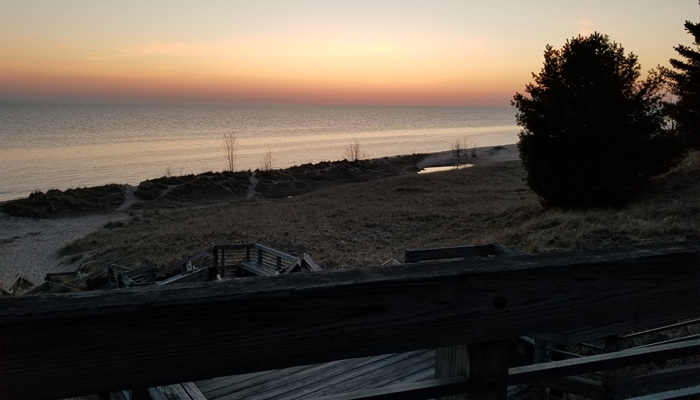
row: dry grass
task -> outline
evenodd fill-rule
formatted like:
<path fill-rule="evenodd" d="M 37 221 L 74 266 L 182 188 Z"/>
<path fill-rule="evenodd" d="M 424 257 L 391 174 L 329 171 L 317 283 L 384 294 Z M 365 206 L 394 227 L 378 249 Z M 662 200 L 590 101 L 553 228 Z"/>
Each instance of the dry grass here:
<path fill-rule="evenodd" d="M 32 193 L 26 198 L 8 201 L 0 204 L 1 211 L 14 216 L 37 218 L 47 218 L 94 213 L 114 210 L 125 201 L 124 186 L 115 184 L 110 184 L 96 187 L 70 189 L 63 191 L 55 189 L 48 190 L 46 193 L 39 191 Z"/>
<path fill-rule="evenodd" d="M 65 255 L 84 254 L 83 268 L 88 270 L 109 263 L 137 266 L 151 263 L 164 266 L 216 244 L 254 241 L 292 253 L 308 252 L 326 268 L 347 268 L 378 265 L 405 249 L 497 242 L 529 253 L 562 250 L 596 248 L 640 243 L 698 239 L 700 222 L 700 169 L 697 162 L 690 162 L 654 183 L 647 195 L 625 208 L 582 211 L 542 210 L 536 197 L 523 183 L 524 171 L 518 161 L 432 174 L 394 177 L 368 182 L 339 185 L 292 197 L 217 204 L 208 206 L 135 210 L 132 221 L 124 225 L 102 230 L 73 243 L 61 251 Z"/>

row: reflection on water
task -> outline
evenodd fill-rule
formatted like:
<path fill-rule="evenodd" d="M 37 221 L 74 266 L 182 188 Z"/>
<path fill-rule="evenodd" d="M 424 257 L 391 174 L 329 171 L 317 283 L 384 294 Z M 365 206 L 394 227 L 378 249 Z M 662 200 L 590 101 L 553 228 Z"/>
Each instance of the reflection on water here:
<path fill-rule="evenodd" d="M 455 170 L 473 167 L 475 165 L 473 164 L 459 164 L 461 165 L 444 166 L 432 167 L 428 167 L 423 169 L 418 172 L 420 174 L 432 173 L 439 172 Z"/>

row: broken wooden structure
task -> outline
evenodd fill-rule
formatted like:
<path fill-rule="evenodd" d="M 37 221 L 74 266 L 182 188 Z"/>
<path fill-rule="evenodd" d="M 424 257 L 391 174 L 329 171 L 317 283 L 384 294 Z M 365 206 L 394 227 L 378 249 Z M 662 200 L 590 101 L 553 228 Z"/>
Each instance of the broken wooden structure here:
<path fill-rule="evenodd" d="M 3 288 L 0 284 L 0 297 L 5 296 L 16 296 L 21 295 L 30 290 L 34 285 L 33 283 L 21 275 L 17 275 L 8 286 L 7 288 Z"/>
<path fill-rule="evenodd" d="M 301 271 L 319 271 L 323 269 L 315 263 L 309 254 L 304 253 L 301 257 L 293 256 L 257 243 L 242 243 L 240 244 L 217 245 L 212 248 L 213 260 L 213 265 L 222 277 L 229 276 L 232 268 L 240 268 L 248 272 L 247 276 L 276 276 Z M 235 270 L 233 274 L 239 276 Z"/>
<path fill-rule="evenodd" d="M 604 349 L 599 354 L 511 367 L 509 360 L 515 337 L 527 337 L 574 342 L 596 335 L 607 337 L 694 318 L 700 314 L 700 243 L 690 242 L 579 252 L 484 257 L 426 261 L 366 269 L 339 270 L 159 286 L 154 285 L 120 290 L 0 298 L 0 354 L 3 366 L 0 376 L 0 399 L 56 398 L 164 386 L 189 382 L 211 382 L 212 378 L 248 374 L 322 363 L 443 348 L 456 348 L 462 357 L 437 357 L 434 362 L 446 374 L 421 381 L 374 388 L 365 384 L 327 399 L 421 399 L 474 393 L 480 399 L 505 399 L 508 387 L 520 385 L 545 385 L 547 397 L 564 378 L 579 383 L 587 391 L 594 387 L 587 382 L 599 376 L 600 399 L 635 396 L 639 399 L 693 398 L 700 394 L 700 339 L 697 335 L 642 347 Z M 611 372 L 642 365 L 658 366 L 635 376 L 620 377 Z M 657 368 L 670 359 L 684 358 L 684 363 L 668 368 Z"/>
<path fill-rule="evenodd" d="M 161 272 L 156 266 L 148 266 L 131 270 L 114 271 L 112 265 L 107 268 L 109 277 L 114 276 L 115 286 L 121 288 L 154 285 L 165 285 L 217 280 L 254 276 L 271 276 L 306 271 L 319 271 L 323 269 L 315 263 L 309 254 L 304 253 L 300 258 L 256 243 L 237 243 L 239 244 L 216 245 L 209 249 L 201 252 L 181 261 Z"/>

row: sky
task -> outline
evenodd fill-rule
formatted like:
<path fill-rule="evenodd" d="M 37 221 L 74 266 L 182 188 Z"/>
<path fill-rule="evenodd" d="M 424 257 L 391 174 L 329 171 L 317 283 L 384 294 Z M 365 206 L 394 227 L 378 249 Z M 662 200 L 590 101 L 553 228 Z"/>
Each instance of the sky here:
<path fill-rule="evenodd" d="M 428 105 L 451 106 L 508 106 L 515 92 L 521 91 L 543 65 L 543 54 L 546 44 L 559 48 L 571 37 L 599 31 L 638 56 L 644 72 L 678 56 L 672 46 L 692 43 L 692 38 L 683 28 L 684 21 L 700 22 L 700 7 L 697 0 L 499 0 L 239 0 L 136 0 L 103 1 L 87 0 L 0 0 L 0 101 L 117 101 Z"/>

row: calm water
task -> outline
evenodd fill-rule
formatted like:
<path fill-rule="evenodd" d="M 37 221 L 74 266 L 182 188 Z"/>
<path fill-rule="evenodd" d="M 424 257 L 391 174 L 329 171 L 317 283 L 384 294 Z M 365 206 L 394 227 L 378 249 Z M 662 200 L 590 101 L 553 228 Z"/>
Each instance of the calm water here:
<path fill-rule="evenodd" d="M 342 159 L 347 146 L 356 138 L 369 158 L 449 150 L 454 140 L 465 139 L 469 146 L 486 146 L 516 143 L 518 130 L 512 108 L 463 108 L 429 107 L 264 105 L 177 105 L 129 104 L 0 103 L 0 200 L 22 197 L 36 190 L 61 189 L 116 183 L 137 184 L 144 180 L 170 174 L 185 174 L 224 170 L 226 166 L 222 136 L 228 132 L 235 132 L 238 138 L 237 169 L 257 169 L 267 151 L 272 152 L 274 169 L 306 163 Z"/>

